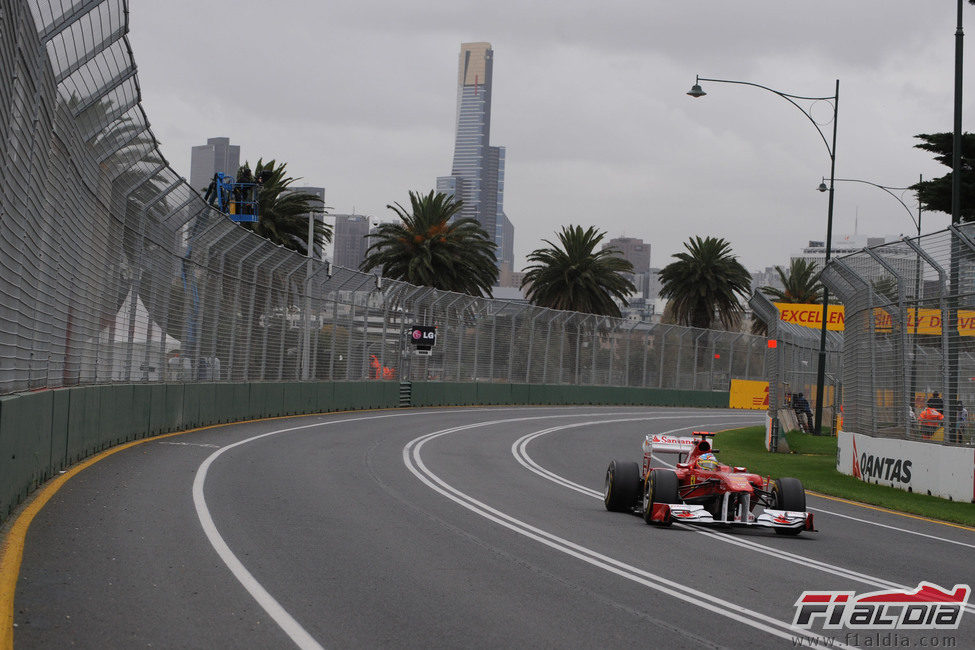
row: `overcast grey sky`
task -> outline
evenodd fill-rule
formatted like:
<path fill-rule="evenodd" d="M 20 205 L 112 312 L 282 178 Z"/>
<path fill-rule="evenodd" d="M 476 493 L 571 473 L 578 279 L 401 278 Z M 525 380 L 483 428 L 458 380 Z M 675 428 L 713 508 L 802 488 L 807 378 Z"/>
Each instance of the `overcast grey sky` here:
<path fill-rule="evenodd" d="M 357 212 L 391 220 L 388 202 L 408 203 L 408 190 L 429 191 L 451 168 L 455 116 L 457 59 L 461 42 L 489 41 L 495 52 L 491 144 L 507 147 L 505 210 L 516 227 L 516 263 L 565 224 L 597 225 L 612 237 L 626 234 L 652 243 L 652 265 L 665 266 L 691 235 L 725 236 L 749 270 L 784 263 L 810 240 L 825 240 L 828 195 L 814 190 L 830 168 L 826 147 L 810 121 L 780 97 L 758 88 L 710 83 L 703 99 L 686 96 L 696 75 L 753 82 L 799 96 L 830 96 L 840 79 L 836 176 L 902 187 L 949 171 L 914 146 L 914 134 L 952 130 L 956 3 L 951 0 L 711 0 L 562 0 L 558 2 L 400 0 L 235 0 L 130 0 L 131 39 L 147 113 L 163 152 L 178 172 L 188 175 L 191 146 L 226 135 L 252 164 L 261 156 L 285 161 L 303 184 L 323 186 L 333 213 Z M 882 235 L 916 232 L 906 210 L 882 190 L 854 183 L 836 183 L 834 239 L 858 229 L 861 234 Z M 822 102 L 807 107 L 829 138 L 833 108 Z M 923 232 L 944 229 L 950 216 L 934 212 L 923 216 Z M 969 132 L 975 90 L 966 85 L 964 128 Z M 975 29 L 969 28 L 966 53 L 975 51 Z M 975 7 L 966 6 L 966 25 L 975 25 Z M 975 73 L 972 56 L 965 56 L 966 79 Z M 903 198 L 913 208 L 913 193 Z"/>

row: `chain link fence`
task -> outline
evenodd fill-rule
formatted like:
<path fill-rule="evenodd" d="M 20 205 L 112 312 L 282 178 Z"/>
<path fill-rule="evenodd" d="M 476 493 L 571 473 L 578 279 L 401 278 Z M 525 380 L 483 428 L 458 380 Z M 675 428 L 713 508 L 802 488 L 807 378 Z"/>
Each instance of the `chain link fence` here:
<path fill-rule="evenodd" d="M 128 6 L 125 0 L 0 0 L 0 159 L 4 181 L 0 185 L 0 295 L 0 393 L 108 382 L 331 380 L 388 379 L 555 383 L 727 390 L 731 378 L 763 378 L 765 338 L 745 334 L 691 329 L 534 308 L 517 302 L 481 299 L 393 282 L 307 258 L 267 242 L 210 208 L 165 159 L 148 124 L 128 37 Z M 430 356 L 415 356 L 405 336 L 412 324 L 437 325 L 440 339 Z"/>
<path fill-rule="evenodd" d="M 845 430 L 877 436 L 949 444 L 973 445 L 973 431 L 966 412 L 975 399 L 975 223 L 924 236 L 876 246 L 831 261 L 823 275 L 823 281 L 845 304 L 845 333 L 842 382 Z"/>

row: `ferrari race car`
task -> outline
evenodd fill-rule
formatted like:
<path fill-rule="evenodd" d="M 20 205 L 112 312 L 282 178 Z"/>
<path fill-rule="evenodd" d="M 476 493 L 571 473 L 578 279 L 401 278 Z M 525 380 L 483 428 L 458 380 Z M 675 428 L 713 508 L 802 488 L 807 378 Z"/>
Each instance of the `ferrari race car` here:
<path fill-rule="evenodd" d="M 693 524 L 718 524 L 736 526 L 758 526 L 772 528 L 777 534 L 797 535 L 804 530 L 815 531 L 812 513 L 806 512 L 804 489 L 800 481 L 794 478 L 771 479 L 750 473 L 743 467 L 729 467 L 718 462 L 710 440 L 715 434 L 708 432 L 694 432 L 692 437 L 675 437 L 662 434 L 648 434 L 643 444 L 643 463 L 611 461 L 606 473 L 603 503 L 608 511 L 640 513 L 646 522 L 668 526 L 675 521 Z M 661 453 L 677 454 L 677 461 L 673 469 L 651 467 L 652 456 Z M 752 512 L 759 504 L 764 509 L 757 515 Z"/>

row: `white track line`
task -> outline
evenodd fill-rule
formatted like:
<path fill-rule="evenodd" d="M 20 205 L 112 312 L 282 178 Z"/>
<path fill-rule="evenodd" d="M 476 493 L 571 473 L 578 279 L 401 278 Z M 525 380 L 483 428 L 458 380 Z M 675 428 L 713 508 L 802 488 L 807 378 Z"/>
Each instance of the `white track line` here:
<path fill-rule="evenodd" d="M 262 608 L 292 640 L 301 650 L 318 650 L 322 647 L 276 600 L 250 573 L 225 542 L 214 523 L 207 506 L 204 492 L 205 482 L 209 468 L 224 452 L 260 439 L 284 433 L 318 427 L 354 422 L 431 414 L 431 411 L 415 411 L 384 414 L 314 422 L 309 424 L 280 429 L 253 436 L 221 448 L 206 458 L 197 470 L 192 487 L 192 495 L 197 515 L 205 534 L 215 551 L 234 576 Z M 562 417 L 590 417 L 619 415 L 619 411 L 598 413 L 581 413 L 549 414 L 525 418 L 521 420 L 548 419 Z M 467 409 L 459 411 L 437 411 L 433 413 L 468 413 L 474 411 L 499 411 L 491 408 Z M 538 407 L 524 407 L 536 411 Z M 522 408 L 512 407 L 518 411 Z"/>
<path fill-rule="evenodd" d="M 805 637 L 817 645 L 833 641 L 769 616 L 624 563 L 535 527 L 495 509 L 452 487 L 427 468 L 422 460 L 420 452 L 426 442 L 448 434 L 492 425 L 519 422 L 538 418 L 511 418 L 448 428 L 419 437 L 409 442 L 403 449 L 403 463 L 422 482 L 435 491 L 465 508 L 506 528 L 549 547 L 615 574 L 694 605 L 794 643 L 798 637 Z M 669 416 L 637 418 L 642 420 L 674 419 Z M 837 642 L 832 647 L 847 648 L 851 647 Z M 700 419 L 700 414 L 686 416 Z"/>
<path fill-rule="evenodd" d="M 876 587 L 896 589 L 908 589 L 912 588 L 888 580 L 768 546 L 754 541 L 736 537 L 730 534 L 717 532 L 686 524 L 675 525 L 722 542 L 741 547 L 776 558 Z M 575 483 L 540 466 L 531 458 L 526 449 L 529 442 L 546 434 L 567 429 L 630 420 L 631 418 L 620 420 L 604 420 L 563 425 L 531 433 L 520 438 L 513 443 L 511 449 L 514 456 L 521 465 L 546 479 L 583 494 L 602 500 L 604 496 L 602 492 Z M 684 427 L 660 433 L 666 435 L 688 430 L 692 427 Z M 671 468 L 675 466 L 656 457 L 658 462 Z M 966 605 L 966 611 L 975 611 L 975 605 Z"/>
<path fill-rule="evenodd" d="M 904 533 L 914 535 L 947 543 L 971 548 L 975 548 L 975 544 L 968 543 L 907 529 L 872 521 L 819 508 L 807 506 L 807 510 L 812 510 L 818 512 L 859 522 Z"/>

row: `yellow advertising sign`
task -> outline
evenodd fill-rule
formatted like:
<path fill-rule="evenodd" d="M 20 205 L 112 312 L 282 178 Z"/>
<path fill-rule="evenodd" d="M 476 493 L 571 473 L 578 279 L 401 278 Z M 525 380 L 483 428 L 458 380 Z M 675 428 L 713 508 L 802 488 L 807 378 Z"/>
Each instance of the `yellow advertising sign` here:
<path fill-rule="evenodd" d="M 781 321 L 821 330 L 823 313 L 822 305 L 794 303 L 774 303 L 778 309 Z M 923 335 L 941 335 L 942 314 L 940 309 L 928 308 L 917 309 L 909 308 L 907 312 L 907 329 L 909 333 Z M 843 305 L 828 305 L 827 329 L 831 331 L 843 331 L 845 326 L 845 314 Z M 975 310 L 958 310 L 958 333 L 962 336 L 975 336 Z M 891 332 L 893 319 L 890 313 L 882 309 L 876 308 L 873 313 L 875 332 Z"/>
<path fill-rule="evenodd" d="M 907 332 L 913 334 L 916 326 L 916 334 L 935 335 L 941 335 L 942 313 L 940 309 L 923 308 L 919 310 L 907 309 Z M 975 336 L 975 310 L 958 310 L 957 314 L 958 324 L 957 331 L 962 336 Z M 889 313 L 878 308 L 875 312 L 875 330 L 880 331 L 891 331 L 893 319 Z"/>
<path fill-rule="evenodd" d="M 761 410 L 767 410 L 769 403 L 769 386 L 768 382 L 763 381 L 732 379 L 729 400 L 729 408 Z"/>
<path fill-rule="evenodd" d="M 821 329 L 822 325 L 823 309 L 822 305 L 795 303 L 774 303 L 778 309 L 780 321 L 793 323 L 807 327 Z M 844 307 L 840 305 L 828 305 L 827 330 L 834 331 L 844 331 Z"/>

